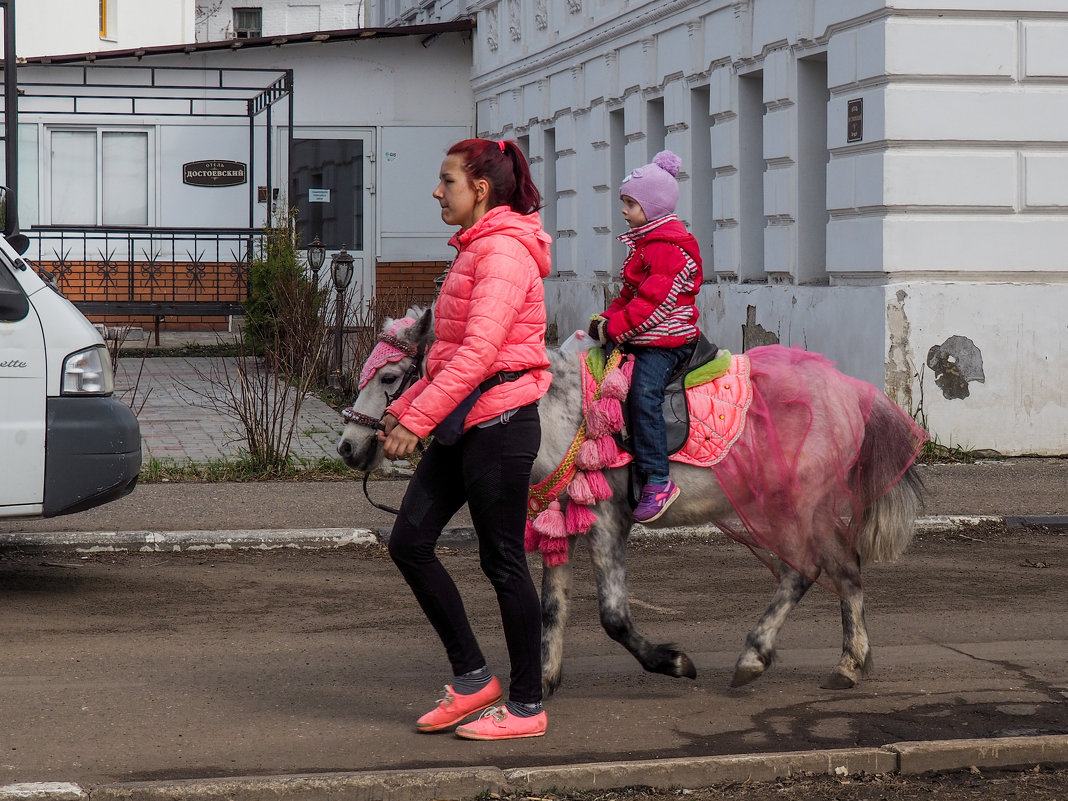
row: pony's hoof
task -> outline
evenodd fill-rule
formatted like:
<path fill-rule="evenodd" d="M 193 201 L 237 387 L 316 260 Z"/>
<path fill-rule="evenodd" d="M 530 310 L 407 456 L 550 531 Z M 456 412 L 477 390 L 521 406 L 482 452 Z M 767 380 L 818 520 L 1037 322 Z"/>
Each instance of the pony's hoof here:
<path fill-rule="evenodd" d="M 851 689 L 856 686 L 856 680 L 840 672 L 835 671 L 819 686 L 823 689 L 840 690 Z"/>
<path fill-rule="evenodd" d="M 752 647 L 748 647 L 740 656 L 736 663 L 734 675 L 730 683 L 730 687 L 741 687 L 754 681 L 766 671 L 774 659 L 774 653 L 770 652 L 763 656 Z"/>
<path fill-rule="evenodd" d="M 738 667 L 735 672 L 730 683 L 730 687 L 735 688 L 746 685 L 754 681 L 758 678 L 763 675 L 764 670 L 750 667 Z"/>
<path fill-rule="evenodd" d="M 690 658 L 684 653 L 679 653 L 676 659 L 676 676 L 692 679 L 696 679 L 697 673 L 695 666 Z"/>

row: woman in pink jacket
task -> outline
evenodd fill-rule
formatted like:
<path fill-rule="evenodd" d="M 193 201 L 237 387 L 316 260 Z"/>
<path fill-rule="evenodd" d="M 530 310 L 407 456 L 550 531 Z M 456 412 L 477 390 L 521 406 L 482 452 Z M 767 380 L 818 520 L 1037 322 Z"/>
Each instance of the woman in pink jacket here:
<path fill-rule="evenodd" d="M 458 250 L 435 305 L 435 341 L 429 352 L 426 375 L 388 407 L 379 436 L 389 459 L 408 456 L 424 436 L 435 435 L 412 477 L 389 540 L 389 551 L 444 645 L 454 674 L 437 706 L 416 721 L 419 732 L 448 730 L 478 712 L 483 716 L 455 729 L 462 738 L 490 740 L 544 735 L 548 723 L 541 704 L 541 615 L 539 599 L 527 566 L 524 545 L 527 494 L 532 466 L 540 446 L 541 432 L 537 403 L 551 382 L 544 340 L 546 321 L 543 280 L 550 272 L 550 237 L 542 229 L 539 214 L 541 196 L 531 179 L 527 163 L 516 143 L 471 138 L 449 148 L 435 192 L 444 222 L 460 227 L 449 243 Z M 511 666 L 507 703 L 497 706 L 503 697 L 501 684 L 489 669 L 469 623 L 458 589 L 434 551 L 444 527 L 466 501 L 478 539 L 481 566 L 497 593 Z"/>

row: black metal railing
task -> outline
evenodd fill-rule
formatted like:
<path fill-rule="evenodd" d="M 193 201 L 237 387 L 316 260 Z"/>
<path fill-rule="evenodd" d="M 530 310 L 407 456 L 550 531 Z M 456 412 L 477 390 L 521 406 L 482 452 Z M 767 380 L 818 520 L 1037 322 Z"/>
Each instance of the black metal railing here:
<path fill-rule="evenodd" d="M 248 268 L 263 246 L 264 232 L 260 229 L 236 228 L 157 228 L 127 227 L 89 228 L 66 226 L 36 226 L 25 232 L 31 241 L 25 257 L 52 273 L 61 292 L 82 308 L 107 313 L 156 314 L 240 313 L 241 302 L 248 296 Z"/>

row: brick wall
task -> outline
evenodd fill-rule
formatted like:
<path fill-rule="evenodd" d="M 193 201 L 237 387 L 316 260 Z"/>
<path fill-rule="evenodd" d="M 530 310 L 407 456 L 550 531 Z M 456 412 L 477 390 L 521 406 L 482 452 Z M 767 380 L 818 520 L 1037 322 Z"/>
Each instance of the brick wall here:
<path fill-rule="evenodd" d="M 144 265 L 135 264 L 133 300 L 143 301 L 160 300 L 194 301 L 199 300 L 242 300 L 244 289 L 235 283 L 228 265 L 203 265 L 206 269 L 197 281 L 183 270 L 169 274 L 164 281 L 150 284 L 143 272 Z M 443 275 L 450 263 L 446 261 L 422 262 L 379 262 L 376 266 L 377 277 L 375 293 L 378 300 L 390 307 L 390 313 L 402 313 L 409 303 L 430 307 L 436 296 L 437 287 L 434 281 Z M 127 284 L 129 277 L 126 264 L 116 273 L 101 272 L 99 262 L 66 262 L 63 266 L 42 261 L 41 266 L 55 273 L 61 290 L 72 301 L 130 300 Z M 227 318 L 215 316 L 191 317 L 165 317 L 161 329 L 176 331 L 204 331 L 227 330 Z M 92 315 L 90 320 L 111 325 L 128 324 L 150 327 L 154 325 L 154 318 L 135 315 Z"/>
<path fill-rule="evenodd" d="M 381 301 L 391 296 L 406 299 L 410 302 L 426 306 L 431 306 L 435 298 L 437 288 L 434 282 L 445 272 L 450 262 L 446 261 L 430 261 L 426 262 L 379 262 L 376 266 L 376 294 Z"/>
<path fill-rule="evenodd" d="M 71 302 L 90 301 L 98 302 L 119 301 L 241 301 L 246 295 L 243 264 L 201 262 L 197 264 L 164 262 L 105 263 L 95 260 L 51 262 L 41 260 L 38 265 L 54 274 L 60 290 Z M 161 329 L 185 331 L 227 331 L 227 317 L 216 316 L 173 316 L 164 318 Z M 142 315 L 91 314 L 91 322 L 117 325 L 155 326 L 154 317 Z"/>

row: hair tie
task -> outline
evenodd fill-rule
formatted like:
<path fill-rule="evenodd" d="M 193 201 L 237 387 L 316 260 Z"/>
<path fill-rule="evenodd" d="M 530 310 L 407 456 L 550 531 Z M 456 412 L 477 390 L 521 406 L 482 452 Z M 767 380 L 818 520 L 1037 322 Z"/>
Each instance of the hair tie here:
<path fill-rule="evenodd" d="M 497 144 L 502 154 L 504 154 L 506 149 L 506 142 L 503 140 L 497 140 Z"/>

